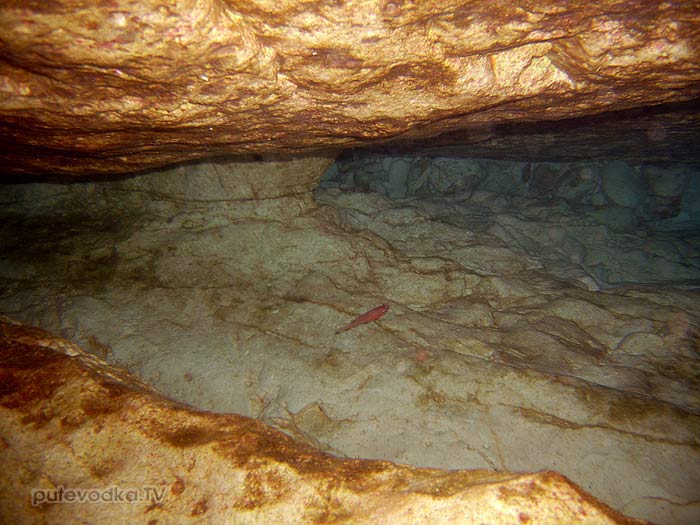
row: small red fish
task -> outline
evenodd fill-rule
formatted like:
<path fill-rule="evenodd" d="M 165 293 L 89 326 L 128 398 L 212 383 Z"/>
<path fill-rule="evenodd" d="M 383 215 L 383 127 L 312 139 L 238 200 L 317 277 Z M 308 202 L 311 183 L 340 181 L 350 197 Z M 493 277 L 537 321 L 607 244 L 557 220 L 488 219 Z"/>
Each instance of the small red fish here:
<path fill-rule="evenodd" d="M 336 334 L 349 330 L 357 326 L 377 320 L 384 316 L 389 309 L 389 305 L 383 304 L 359 316 L 347 325 L 337 330 Z"/>

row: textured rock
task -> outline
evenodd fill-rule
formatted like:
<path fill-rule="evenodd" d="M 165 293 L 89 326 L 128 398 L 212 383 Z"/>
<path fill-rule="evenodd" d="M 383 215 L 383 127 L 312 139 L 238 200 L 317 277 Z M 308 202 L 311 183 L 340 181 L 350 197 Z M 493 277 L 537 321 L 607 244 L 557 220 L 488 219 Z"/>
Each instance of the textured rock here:
<path fill-rule="evenodd" d="M 658 3 L 637 0 L 589 2 L 562 1 L 546 4 L 509 1 L 445 2 L 229 2 L 210 0 L 195 3 L 117 0 L 94 5 L 59 0 L 50 4 L 6 2 L 0 8 L 0 133 L 4 138 L 1 153 L 4 167 L 15 172 L 123 172 L 188 159 L 232 153 L 299 152 L 364 144 L 394 138 L 423 138 L 465 127 L 479 140 L 499 122 L 549 120 L 696 98 L 700 73 L 696 66 L 700 36 L 700 4 L 696 1 Z"/>
<path fill-rule="evenodd" d="M 257 421 L 245 417 L 200 412 L 168 400 L 126 372 L 110 366 L 72 344 L 38 329 L 13 324 L 0 319 L 0 439 L 0 466 L 4 473 L 0 482 L 0 515 L 5 523 L 66 523 L 84 520 L 90 523 L 133 523 L 147 519 L 151 523 L 191 523 L 194 517 L 209 523 L 322 523 L 339 521 L 357 523 L 536 523 L 643 524 L 616 513 L 562 476 L 552 472 L 532 474 L 480 471 L 445 471 L 413 468 L 382 461 L 337 459 L 312 449 Z M 67 503 L 70 491 L 83 490 L 85 495 L 118 498 L 115 488 L 131 502 Z"/>
<path fill-rule="evenodd" d="M 623 162 L 619 161 L 614 161 L 606 164 L 601 171 L 602 179 L 602 189 L 608 199 L 616 205 L 631 208 L 635 208 L 640 205 L 644 196 L 644 190 L 639 175 L 634 168 Z"/>
<path fill-rule="evenodd" d="M 687 220 L 699 205 L 681 194 L 694 179 L 700 180 L 700 169 L 686 166 L 633 168 L 625 162 L 551 163 L 517 163 L 479 159 L 401 157 L 402 166 L 409 162 L 409 173 L 416 174 L 406 180 L 392 178 L 388 168 L 398 164 L 397 158 L 355 154 L 342 155 L 336 162 L 336 169 L 324 175 L 319 187 L 351 189 L 339 177 L 338 172 L 347 172 L 388 198 L 406 194 L 425 198 L 413 200 L 413 206 L 425 211 L 425 216 L 464 226 L 471 230 L 488 231 L 508 244 L 543 262 L 548 270 L 563 277 L 577 276 L 594 288 L 625 284 L 662 283 L 669 285 L 697 285 L 700 281 L 700 265 L 695 262 L 699 237 L 694 222 Z M 367 227 L 367 221 L 351 221 L 355 228 Z M 440 180 L 447 184 L 430 184 Z"/>
<path fill-rule="evenodd" d="M 574 249 L 582 235 L 548 219 L 542 204 L 528 205 L 525 182 L 503 196 L 479 188 L 468 196 L 432 194 L 424 201 L 393 202 L 377 194 L 320 189 L 315 202 L 306 190 L 329 162 L 326 158 L 279 162 L 267 174 L 258 163 L 204 163 L 116 181 L 78 184 L 25 184 L 0 186 L 0 311 L 23 322 L 45 327 L 130 370 L 168 396 L 202 409 L 249 416 L 288 432 L 298 440 L 336 456 L 388 460 L 420 467 L 518 472 L 557 471 L 624 514 L 666 525 L 697 524 L 700 495 L 700 391 L 698 387 L 700 306 L 697 290 L 629 288 L 592 292 L 566 276 L 554 278 L 541 267 L 548 254 L 534 245 L 534 256 L 524 256 L 517 245 L 549 238 L 555 248 Z M 357 315 L 384 302 L 392 307 L 381 320 L 338 335 L 334 332 Z M 196 449 L 201 477 L 218 478 L 216 464 L 204 449 Z M 523 171 L 491 167 L 478 173 L 499 183 Z M 494 221 L 516 242 L 505 241 L 485 232 Z M 435 167 L 452 175 L 460 172 L 446 160 Z M 267 198 L 252 199 L 246 180 L 255 180 L 254 192 Z M 203 494 L 183 505 L 188 516 Z M 280 195 L 280 177 L 295 181 Z M 104 444 L 105 464 L 115 457 Z M 167 412 L 174 424 L 183 420 Z M 530 213 L 534 227 L 523 220 Z"/>
<path fill-rule="evenodd" d="M 686 168 L 668 168 L 664 169 L 652 166 L 644 167 L 642 174 L 645 178 L 650 191 L 654 196 L 659 197 L 675 198 L 679 197 L 687 186 L 689 179 L 694 175 Z"/>

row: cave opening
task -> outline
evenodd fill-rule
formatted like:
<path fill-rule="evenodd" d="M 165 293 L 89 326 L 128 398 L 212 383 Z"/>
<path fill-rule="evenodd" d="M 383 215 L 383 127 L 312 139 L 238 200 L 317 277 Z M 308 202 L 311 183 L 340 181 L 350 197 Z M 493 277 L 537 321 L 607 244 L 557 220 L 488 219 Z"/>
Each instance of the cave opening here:
<path fill-rule="evenodd" d="M 339 207 L 350 199 L 348 193 L 373 193 L 389 201 L 394 209 L 402 207 L 414 209 L 425 219 L 443 222 L 464 229 L 467 235 L 480 235 L 492 242 L 497 239 L 520 255 L 529 259 L 555 278 L 578 281 L 592 291 L 628 285 L 665 285 L 690 289 L 700 286 L 700 168 L 683 163 L 635 164 L 613 159 L 586 161 L 522 161 L 446 156 L 386 155 L 361 151 L 349 151 L 340 156 L 322 177 L 315 195 L 319 202 Z M 371 229 L 371 216 L 381 212 L 382 203 L 374 211 L 344 215 L 354 230 Z"/>

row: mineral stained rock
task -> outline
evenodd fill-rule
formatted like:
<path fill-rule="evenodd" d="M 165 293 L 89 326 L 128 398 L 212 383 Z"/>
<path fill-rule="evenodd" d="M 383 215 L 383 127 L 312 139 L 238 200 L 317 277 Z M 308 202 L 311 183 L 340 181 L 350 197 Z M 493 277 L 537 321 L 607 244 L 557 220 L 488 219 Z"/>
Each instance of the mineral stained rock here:
<path fill-rule="evenodd" d="M 414 139 L 460 129 L 474 129 L 477 140 L 494 124 L 511 121 L 553 120 L 614 110 L 688 100 L 697 96 L 700 71 L 697 67 L 700 37 L 700 1 L 663 2 L 624 0 L 535 2 L 510 0 L 458 2 L 376 0 L 359 2 L 245 1 L 208 0 L 197 2 L 115 0 L 93 3 L 58 0 L 47 3 L 4 2 L 0 8 L 0 134 L 4 137 L 0 157 L 6 170 L 17 173 L 57 172 L 74 173 L 127 172 L 194 158 L 225 154 L 309 152 L 324 148 L 342 148 L 399 138 Z"/>
<path fill-rule="evenodd" d="M 114 368 L 76 346 L 39 329 L 22 326 L 0 319 L 0 466 L 4 473 L 0 482 L 0 515 L 5 523 L 65 523 L 83 520 L 90 523 L 191 523 L 193 518 L 203 523 L 537 523 L 643 524 L 615 512 L 560 475 L 549 471 L 533 474 L 481 471 L 446 471 L 414 468 L 381 461 L 336 459 L 299 443 L 260 422 L 243 416 L 206 413 L 172 402 L 121 369 Z M 76 503 L 78 497 L 102 499 Z"/>

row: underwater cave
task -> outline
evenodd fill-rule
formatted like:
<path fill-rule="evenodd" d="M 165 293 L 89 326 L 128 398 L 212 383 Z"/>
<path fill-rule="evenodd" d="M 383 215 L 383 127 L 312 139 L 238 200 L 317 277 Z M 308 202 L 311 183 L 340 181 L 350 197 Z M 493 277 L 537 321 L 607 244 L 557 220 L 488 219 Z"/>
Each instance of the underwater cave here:
<path fill-rule="evenodd" d="M 273 101 L 249 93 L 253 117 L 242 111 L 235 126 L 209 138 L 221 116 L 172 130 L 144 121 L 148 108 L 130 112 L 131 98 L 114 113 L 81 108 L 79 100 L 55 110 L 66 116 L 39 126 L 46 102 L 19 114 L 11 102 L 0 104 L 5 165 L 0 192 L 1 463 L 7 472 L 23 471 L 1 482 L 0 514 L 17 523 L 45 516 L 46 523 L 62 523 L 76 512 L 87 522 L 183 523 L 195 517 L 213 523 L 437 523 L 449 520 L 460 523 L 625 523 L 694 524 L 700 519 L 700 107 L 697 65 L 686 76 L 668 73 L 678 95 L 615 105 L 610 97 L 627 89 L 641 100 L 646 92 L 632 82 L 592 91 L 593 110 L 545 75 L 541 108 L 527 97 L 472 108 L 436 109 L 428 119 L 402 124 L 393 114 L 423 106 L 418 94 L 411 103 L 390 92 L 374 106 L 318 95 L 316 114 L 277 112 Z M 347 98 L 362 91 L 344 77 L 350 69 L 362 78 L 362 61 L 311 43 L 301 53 L 313 66 L 296 88 L 320 89 L 326 70 L 339 75 L 338 93 Z M 138 486 L 166 494 L 130 505 L 50 504 L 57 487 Z M 386 81 L 412 93 L 447 90 L 448 80 L 413 64 L 384 71 Z M 32 68 L 17 68 L 6 82 L 16 100 Z M 488 89 L 517 83 L 494 65 Z M 345 121 L 328 109 L 329 99 L 359 114 Z M 409 7 L 389 2 L 381 13 L 395 20 Z M 463 5 L 444 24 L 479 17 Z M 65 124 L 84 109 L 90 132 Z M 211 82 L 226 66 L 216 63 L 197 82 Z M 122 129 L 106 131 L 102 119 L 127 118 Z M 697 35 L 698 19 L 681 1 L 691 32 Z M 277 73 L 304 70 L 289 57 Z M 99 50 L 106 54 L 124 43 L 115 36 Z M 277 20 L 271 12 L 253 10 L 242 15 Z M 19 54 L 19 32 L 4 45 Z M 484 56 L 519 47 L 512 44 L 483 51 Z M 560 19 L 547 19 L 552 28 L 568 27 Z M 109 77 L 131 75 L 125 65 Z M 461 77 L 454 86 L 478 85 Z M 287 24 L 304 24 L 286 12 Z M 172 100 L 158 91 L 158 105 Z"/>

